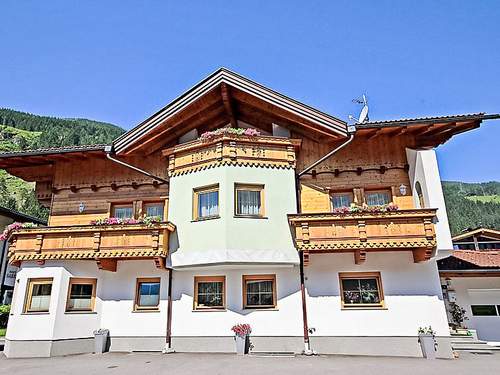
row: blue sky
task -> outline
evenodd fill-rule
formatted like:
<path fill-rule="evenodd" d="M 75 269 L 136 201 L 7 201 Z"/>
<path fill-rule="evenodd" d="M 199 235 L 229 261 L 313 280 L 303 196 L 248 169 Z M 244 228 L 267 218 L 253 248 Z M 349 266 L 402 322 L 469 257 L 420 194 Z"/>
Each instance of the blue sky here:
<path fill-rule="evenodd" d="M 365 91 L 369 96 L 371 120 L 477 112 L 500 113 L 500 26 L 500 2 L 496 1 L 376 1 L 185 1 L 31 1 L 3 0 L 0 4 L 0 106 L 41 114 L 65 117 L 83 117 L 110 122 L 129 129 L 221 65 L 225 66 L 285 94 L 346 120 L 349 114 L 357 114 L 359 108 L 350 101 Z M 456 137 L 438 149 L 442 178 L 446 180 L 479 181 L 500 180 L 500 120 L 485 122 L 480 129 Z"/>

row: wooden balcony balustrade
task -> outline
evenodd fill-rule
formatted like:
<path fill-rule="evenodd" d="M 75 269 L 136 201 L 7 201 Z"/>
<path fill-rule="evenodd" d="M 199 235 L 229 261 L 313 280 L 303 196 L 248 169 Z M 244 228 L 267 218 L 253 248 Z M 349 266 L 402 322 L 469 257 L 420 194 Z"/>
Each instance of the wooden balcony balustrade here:
<path fill-rule="evenodd" d="M 436 248 L 436 240 L 434 224 L 437 209 L 407 209 L 402 210 L 383 212 L 368 212 L 341 214 L 329 213 L 289 214 L 288 218 L 296 248 L 303 252 L 305 265 L 307 264 L 311 253 L 353 252 L 356 264 L 362 263 L 366 258 L 367 252 L 384 251 L 412 251 L 414 262 L 428 261 Z"/>
<path fill-rule="evenodd" d="M 169 158 L 169 165 L 168 169 L 170 177 L 214 167 L 226 165 L 253 166 L 277 168 L 295 168 L 296 162 L 296 149 L 300 147 L 301 140 L 269 136 L 243 136 L 221 135 L 209 140 L 197 140 L 176 146 L 162 151 L 163 155 Z"/>
<path fill-rule="evenodd" d="M 169 222 L 150 224 L 141 224 L 109 225 L 87 225 L 56 227 L 42 227 L 21 229 L 14 232 L 10 238 L 9 259 L 12 264 L 18 265 L 23 261 L 35 261 L 39 264 L 44 264 L 46 260 L 95 260 L 99 269 L 116 271 L 117 260 L 136 259 L 153 259 L 157 267 L 165 268 L 165 260 L 168 254 L 168 245 L 169 233 L 175 230 L 175 226 Z"/>

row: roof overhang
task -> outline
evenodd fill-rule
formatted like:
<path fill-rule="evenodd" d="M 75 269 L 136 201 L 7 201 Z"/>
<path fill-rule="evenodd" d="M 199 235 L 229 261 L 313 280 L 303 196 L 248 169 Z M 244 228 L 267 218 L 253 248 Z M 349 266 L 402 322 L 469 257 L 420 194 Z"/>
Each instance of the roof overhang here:
<path fill-rule="evenodd" d="M 465 239 L 472 236 L 476 236 L 478 235 L 494 239 L 500 240 L 500 231 L 498 230 L 491 229 L 487 228 L 478 228 L 471 231 L 465 232 L 461 234 L 457 235 L 452 238 L 452 241 L 459 241 L 463 239 Z"/>
<path fill-rule="evenodd" d="M 127 154 L 140 150 L 150 153 L 152 148 L 157 149 L 170 138 L 177 137 L 198 126 L 210 124 L 214 127 L 229 124 L 237 125 L 238 120 L 248 122 L 261 119 L 268 122 L 273 121 L 280 125 L 299 131 L 314 133 L 320 136 L 336 139 L 347 137 L 347 123 L 327 114 L 279 93 L 222 67 L 207 77 L 136 127 L 116 139 L 114 143 L 114 149 L 117 154 Z"/>
<path fill-rule="evenodd" d="M 476 114 L 452 115 L 448 116 L 415 118 L 369 122 L 357 125 L 357 136 L 365 136 L 371 139 L 383 135 L 395 136 L 405 134 L 409 134 L 415 136 L 416 145 L 420 147 L 435 147 L 446 142 L 453 136 L 464 132 L 478 128 L 483 120 L 499 119 L 500 115 L 496 114 L 474 113 Z"/>

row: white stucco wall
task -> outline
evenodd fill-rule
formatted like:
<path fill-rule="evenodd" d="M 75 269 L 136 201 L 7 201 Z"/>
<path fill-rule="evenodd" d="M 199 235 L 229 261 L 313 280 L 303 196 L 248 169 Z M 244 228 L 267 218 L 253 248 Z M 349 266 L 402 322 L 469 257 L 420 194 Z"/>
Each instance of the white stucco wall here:
<path fill-rule="evenodd" d="M 471 305 L 500 305 L 500 277 L 460 277 L 458 278 L 451 278 L 450 284 L 447 290 L 454 290 L 456 294 L 456 303 L 461 307 L 466 310 L 466 315 L 468 319 L 463 323 L 466 327 L 477 331 L 478 338 L 483 340 L 500 342 L 500 316 L 472 316 Z"/>
<path fill-rule="evenodd" d="M 108 328 L 112 336 L 164 336 L 166 332 L 168 271 L 157 269 L 152 260 L 119 262 L 117 273 L 98 270 L 95 261 L 48 262 L 42 267 L 25 262 L 17 275 L 12 308 L 6 337 L 11 340 L 48 340 L 53 339 L 93 337 L 93 331 L 100 328 Z M 66 302 L 70 277 L 80 277 L 97 278 L 96 298 L 94 312 L 84 313 L 65 313 Z M 31 278 L 46 278 L 53 277 L 53 282 L 49 313 L 33 314 L 24 314 L 23 309 L 26 292 L 27 281 Z M 134 312 L 133 308 L 136 286 L 136 278 L 161 277 L 160 296 L 160 312 Z"/>
<path fill-rule="evenodd" d="M 293 169 L 278 169 L 228 166 L 209 169 L 171 178 L 170 183 L 170 200 L 168 214 L 169 220 L 176 224 L 178 230 L 171 236 L 170 247 L 173 254 L 171 258 L 173 266 L 183 266 L 195 264 L 220 263 L 284 263 L 299 264 L 298 256 L 293 244 L 286 214 L 296 212 L 296 203 L 294 173 Z M 265 219 L 235 217 L 234 212 L 234 183 L 264 184 L 265 210 Z M 220 218 L 193 222 L 192 212 L 193 198 L 193 189 L 219 183 L 219 212 Z"/>
<path fill-rule="evenodd" d="M 449 332 L 436 263 L 431 261 L 414 264 L 411 252 L 385 252 L 383 253 L 368 253 L 366 261 L 360 265 L 355 265 L 352 254 L 315 254 L 310 256 L 310 264 L 305 269 L 309 328 L 317 329 L 313 336 L 415 336 L 419 327 L 431 325 L 438 335 L 448 336 Z M 386 309 L 341 310 L 339 272 L 380 272 Z"/>
<path fill-rule="evenodd" d="M 252 328 L 252 335 L 259 336 L 302 336 L 303 329 L 299 276 L 298 267 L 266 268 L 258 268 L 226 269 L 222 267 L 213 267 L 192 271 L 174 272 L 173 289 L 173 319 L 172 332 L 173 336 L 234 336 L 230 328 L 236 323 L 249 323 Z M 277 308 L 271 310 L 243 309 L 242 280 L 242 275 L 257 275 L 260 274 L 276 274 Z M 194 276 L 226 276 L 226 311 L 193 311 Z"/>
<path fill-rule="evenodd" d="M 441 181 L 435 151 L 433 150 L 420 150 L 406 149 L 408 163 L 410 167 L 409 170 L 409 177 L 415 205 L 415 207 L 419 207 L 419 200 L 415 188 L 417 181 L 421 184 L 425 206 L 427 208 L 437 208 L 436 239 L 437 237 L 437 250 L 445 253 L 453 248 L 444 198 L 442 190 Z"/>

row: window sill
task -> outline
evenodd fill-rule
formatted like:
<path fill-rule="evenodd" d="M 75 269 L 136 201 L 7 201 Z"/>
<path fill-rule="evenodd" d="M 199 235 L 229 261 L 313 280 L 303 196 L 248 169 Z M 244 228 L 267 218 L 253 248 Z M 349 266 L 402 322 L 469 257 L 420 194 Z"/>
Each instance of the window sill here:
<path fill-rule="evenodd" d="M 191 222 L 201 222 L 205 221 L 210 220 L 220 219 L 220 217 L 218 214 L 217 216 L 213 216 L 209 217 L 199 218 L 191 220 Z"/>
<path fill-rule="evenodd" d="M 50 315 L 50 312 L 48 311 L 44 311 L 42 312 L 24 312 L 20 314 L 22 315 Z"/>
<path fill-rule="evenodd" d="M 279 308 L 275 307 L 244 307 L 243 310 L 248 311 L 279 311 Z"/>
<path fill-rule="evenodd" d="M 160 311 L 159 307 L 158 309 L 138 309 L 132 310 L 132 313 L 159 313 Z"/>
<path fill-rule="evenodd" d="M 342 305 L 341 310 L 387 310 L 389 309 L 385 306 L 343 306 Z"/>
<path fill-rule="evenodd" d="M 228 310 L 225 308 L 218 308 L 220 309 L 214 308 L 200 308 L 198 309 L 193 309 L 192 312 L 225 312 Z"/>
<path fill-rule="evenodd" d="M 65 314 L 70 314 L 68 315 L 77 314 L 75 315 L 82 314 L 97 314 L 97 312 L 95 311 L 65 311 Z"/>
<path fill-rule="evenodd" d="M 239 215 L 235 214 L 234 217 L 235 218 L 239 218 L 256 219 L 268 219 L 268 217 L 267 216 L 249 215 Z"/>

